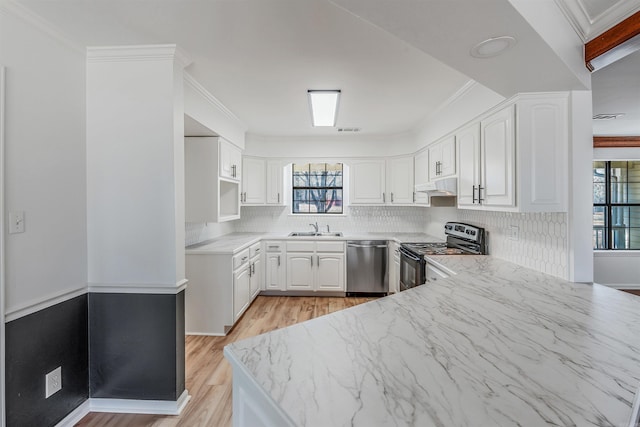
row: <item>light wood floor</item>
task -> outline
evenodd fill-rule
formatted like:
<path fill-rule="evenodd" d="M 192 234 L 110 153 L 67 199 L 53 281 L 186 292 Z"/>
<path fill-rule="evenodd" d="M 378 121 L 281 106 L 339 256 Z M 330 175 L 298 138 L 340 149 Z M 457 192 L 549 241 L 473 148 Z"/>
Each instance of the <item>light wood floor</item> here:
<path fill-rule="evenodd" d="M 232 376 L 231 367 L 223 356 L 223 347 L 232 342 L 287 326 L 369 301 L 375 298 L 292 297 L 277 297 L 259 296 L 236 325 L 232 332 L 225 337 L 186 336 L 186 386 L 191 396 L 191 400 L 180 416 L 137 415 L 123 414 L 92 413 L 83 418 L 76 426 L 108 427 L 128 427 L 149 426 L 162 427 L 173 426 L 204 427 L 231 426 L 232 406 Z"/>

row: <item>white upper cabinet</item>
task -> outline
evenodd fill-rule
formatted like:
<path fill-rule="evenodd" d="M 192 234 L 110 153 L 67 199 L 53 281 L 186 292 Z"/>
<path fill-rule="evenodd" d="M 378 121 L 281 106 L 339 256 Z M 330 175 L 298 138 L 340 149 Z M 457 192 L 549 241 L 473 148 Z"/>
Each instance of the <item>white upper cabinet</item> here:
<path fill-rule="evenodd" d="M 349 172 L 350 188 L 350 204 L 383 204 L 386 202 L 385 189 L 385 160 L 375 159 L 370 160 L 355 160 L 349 163 L 350 168 Z"/>
<path fill-rule="evenodd" d="M 245 205 L 263 205 L 266 201 L 266 184 L 265 180 L 266 166 L 265 160 L 261 158 L 247 157 L 245 156 L 242 161 L 242 185 L 241 202 Z"/>
<path fill-rule="evenodd" d="M 514 107 L 510 106 L 496 113 L 481 121 L 481 145 L 480 160 L 481 182 L 477 192 L 480 203 L 486 206 L 514 207 L 515 203 L 514 184 L 515 180 L 514 169 L 514 153 L 515 149 L 514 130 Z"/>
<path fill-rule="evenodd" d="M 566 212 L 568 192 L 567 184 L 568 132 L 568 92 L 554 93 L 521 94 L 504 107 L 483 117 L 479 122 L 473 123 L 459 131 L 456 135 L 458 146 L 458 208 L 479 209 L 521 212 Z"/>
<path fill-rule="evenodd" d="M 264 158 L 243 156 L 242 181 L 242 186 L 241 201 L 243 205 L 283 205 L 283 168 L 282 161 L 278 160 L 268 160 Z"/>
<path fill-rule="evenodd" d="M 279 160 L 267 160 L 266 165 L 266 203 L 272 205 L 281 205 L 284 203 L 283 196 L 283 163 Z"/>
<path fill-rule="evenodd" d="M 429 177 L 430 181 L 450 176 L 455 175 L 456 171 L 456 142 L 454 136 L 450 136 L 429 146 L 428 150 L 429 156 Z"/>
<path fill-rule="evenodd" d="M 414 160 L 413 156 L 409 156 L 389 159 L 387 163 L 387 184 L 386 188 L 387 192 L 386 201 L 391 204 L 404 205 L 413 204 L 414 200 Z"/>
<path fill-rule="evenodd" d="M 240 178 L 229 179 L 221 169 L 222 162 L 221 156 L 224 151 L 221 147 L 231 144 L 217 137 L 185 137 L 185 222 L 222 222 L 240 218 Z M 228 168 L 239 172 L 241 168 Z M 240 151 L 232 146 L 235 150 Z"/>
<path fill-rule="evenodd" d="M 457 199 L 459 207 L 475 205 L 477 198 L 477 188 L 480 183 L 480 123 L 478 122 L 465 127 L 456 134 L 456 139 L 458 146 L 458 188 Z"/>
<path fill-rule="evenodd" d="M 429 151 L 426 149 L 414 155 L 414 187 L 419 187 L 429 182 Z M 414 191 L 415 196 L 414 203 L 420 205 L 429 207 L 430 199 L 426 192 Z M 417 191 L 420 188 L 416 188 Z"/>
<path fill-rule="evenodd" d="M 219 163 L 220 177 L 239 181 L 242 175 L 241 172 L 242 154 L 240 149 L 222 138 L 219 138 Z"/>

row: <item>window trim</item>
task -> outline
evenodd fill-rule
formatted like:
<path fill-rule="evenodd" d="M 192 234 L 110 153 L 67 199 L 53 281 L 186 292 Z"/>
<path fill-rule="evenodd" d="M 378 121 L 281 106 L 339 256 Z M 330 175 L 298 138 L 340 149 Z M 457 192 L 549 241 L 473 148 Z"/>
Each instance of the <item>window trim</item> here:
<path fill-rule="evenodd" d="M 605 211 L 606 219 L 604 227 L 606 240 L 604 248 L 593 248 L 594 251 L 618 252 L 622 251 L 639 252 L 640 248 L 635 249 L 627 248 L 622 248 L 618 249 L 613 247 L 613 237 L 614 228 L 611 220 L 613 212 L 613 208 L 640 207 L 640 202 L 632 203 L 615 203 L 611 202 L 611 162 L 629 162 L 640 161 L 635 159 L 617 160 L 599 160 L 593 160 L 592 163 L 601 162 L 605 162 L 605 180 L 604 184 L 605 188 L 605 203 L 597 203 L 593 202 L 593 208 L 598 207 L 603 207 Z M 625 182 L 628 191 L 629 180 Z M 595 230 L 595 225 L 592 225 L 592 229 Z M 628 229 L 633 228 L 629 226 Z M 627 165 L 627 171 L 629 169 Z"/>
<path fill-rule="evenodd" d="M 291 164 L 291 206 L 290 215 L 298 216 L 299 215 L 305 215 L 334 216 L 345 215 L 344 208 L 345 204 L 344 181 L 345 177 L 344 168 L 344 163 L 339 161 L 333 162 L 313 162 L 309 161 L 305 163 L 298 163 L 298 165 L 324 164 L 326 169 L 327 165 L 335 165 L 339 164 L 341 169 L 342 185 L 339 187 L 317 187 L 309 186 L 299 187 L 295 186 L 295 168 L 296 164 L 295 162 Z M 341 203 L 339 212 L 294 212 L 295 200 L 295 190 L 326 190 L 324 191 L 333 190 L 339 190 L 342 192 Z"/>

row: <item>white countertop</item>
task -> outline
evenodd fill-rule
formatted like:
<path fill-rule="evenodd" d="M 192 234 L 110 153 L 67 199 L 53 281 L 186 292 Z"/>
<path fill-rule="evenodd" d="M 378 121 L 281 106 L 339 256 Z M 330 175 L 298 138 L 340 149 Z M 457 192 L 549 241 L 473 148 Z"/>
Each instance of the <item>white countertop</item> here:
<path fill-rule="evenodd" d="M 234 364 L 240 365 L 296 426 L 455 426 L 626 425 L 640 378 L 640 301 L 638 297 L 598 285 L 575 284 L 487 256 L 435 256 L 429 258 L 458 273 L 446 279 L 289 327 L 231 344 L 225 348 L 225 356 Z"/>
<path fill-rule="evenodd" d="M 339 241 L 354 240 L 393 240 L 399 243 L 410 242 L 440 242 L 444 240 L 424 233 L 345 233 L 340 237 L 305 237 L 299 236 L 293 237 L 289 236 L 289 232 L 283 232 L 281 233 L 233 233 L 187 247 L 186 254 L 234 254 L 262 240 L 335 240 Z"/>

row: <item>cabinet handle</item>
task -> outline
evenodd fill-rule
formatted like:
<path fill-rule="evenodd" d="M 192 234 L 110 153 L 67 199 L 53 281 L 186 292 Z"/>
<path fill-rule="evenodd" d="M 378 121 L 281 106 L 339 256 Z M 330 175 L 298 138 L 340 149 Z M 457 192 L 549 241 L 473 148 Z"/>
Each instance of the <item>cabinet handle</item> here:
<path fill-rule="evenodd" d="M 271 249 L 279 249 L 279 246 L 277 245 L 269 245 L 268 248 Z"/>
<path fill-rule="evenodd" d="M 235 165 L 231 165 L 231 176 L 234 177 L 235 177 L 235 170 L 236 166 Z"/>
<path fill-rule="evenodd" d="M 261 248 L 256 248 L 255 251 L 256 254 L 260 252 Z"/>
<path fill-rule="evenodd" d="M 277 202 L 279 205 L 280 201 L 280 193 L 277 193 Z"/>
<path fill-rule="evenodd" d="M 255 263 L 252 263 L 251 268 L 251 274 L 252 276 L 255 275 Z"/>
<path fill-rule="evenodd" d="M 386 203 L 386 193 L 383 192 L 382 194 L 383 202 L 384 203 Z"/>
<path fill-rule="evenodd" d="M 246 204 L 247 200 L 247 192 L 244 192 L 244 201 Z"/>
<path fill-rule="evenodd" d="M 478 186 L 478 203 L 481 204 L 484 200 L 481 195 L 481 192 L 484 188 L 479 185 Z"/>
<path fill-rule="evenodd" d="M 476 202 L 476 197 L 475 195 L 476 187 L 477 186 L 473 185 L 472 198 L 472 204 L 475 204 Z"/>
<path fill-rule="evenodd" d="M 318 254 L 317 259 L 317 266 L 319 269 L 320 265 L 320 259 Z"/>
<path fill-rule="evenodd" d="M 311 267 L 313 267 L 313 255 L 310 256 Z"/>
<path fill-rule="evenodd" d="M 252 275 L 252 269 L 250 264 L 248 268 L 248 274 L 250 278 Z"/>
<path fill-rule="evenodd" d="M 394 197 L 393 192 L 390 193 L 391 199 L 391 203 L 395 202 L 394 201 Z"/>
<path fill-rule="evenodd" d="M 416 201 L 416 193 L 414 190 L 412 198 L 413 197 L 413 199 L 412 199 L 414 204 Z"/>
<path fill-rule="evenodd" d="M 277 258 L 278 262 L 278 267 L 280 267 L 281 263 L 281 257 L 279 254 Z"/>

